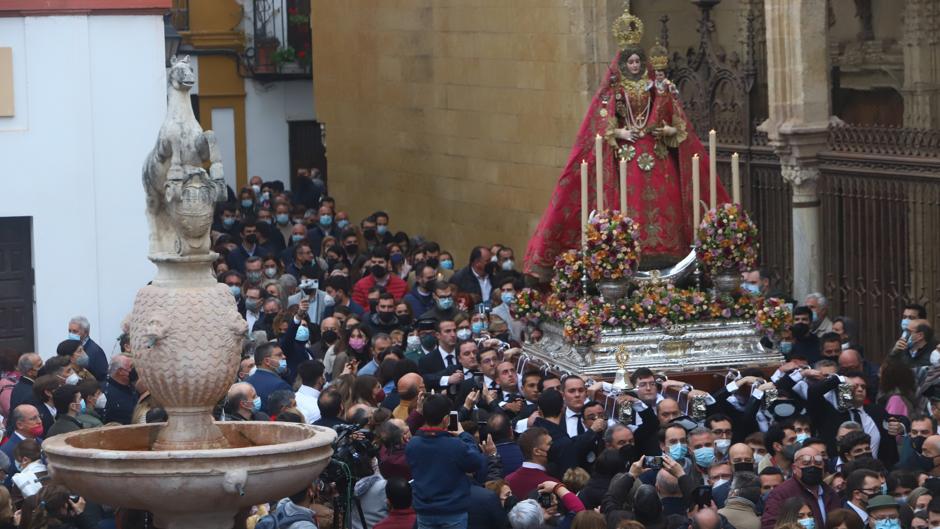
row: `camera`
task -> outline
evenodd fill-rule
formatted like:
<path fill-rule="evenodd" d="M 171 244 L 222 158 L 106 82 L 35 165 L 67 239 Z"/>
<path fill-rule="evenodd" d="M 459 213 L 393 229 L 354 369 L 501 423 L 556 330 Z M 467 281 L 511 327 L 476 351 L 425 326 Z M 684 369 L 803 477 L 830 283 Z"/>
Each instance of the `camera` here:
<path fill-rule="evenodd" d="M 540 493 L 538 497 L 538 502 L 541 507 L 547 509 L 553 506 L 553 493 Z"/>
<path fill-rule="evenodd" d="M 644 456 L 643 463 L 643 467 L 651 469 L 658 470 L 662 468 L 662 456 Z"/>
<path fill-rule="evenodd" d="M 314 295 L 319 288 L 319 281 L 315 279 L 307 279 L 302 281 L 298 287 L 302 291 L 309 296 Z"/>
<path fill-rule="evenodd" d="M 473 380 L 475 384 L 478 389 L 484 389 L 484 374 L 480 371 L 473 371 L 472 374 Z"/>

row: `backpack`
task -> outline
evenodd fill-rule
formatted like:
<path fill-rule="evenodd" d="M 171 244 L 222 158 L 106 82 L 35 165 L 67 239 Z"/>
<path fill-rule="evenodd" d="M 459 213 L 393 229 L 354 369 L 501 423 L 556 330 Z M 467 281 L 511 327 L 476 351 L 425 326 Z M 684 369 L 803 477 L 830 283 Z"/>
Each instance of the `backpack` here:
<path fill-rule="evenodd" d="M 312 517 L 305 513 L 299 513 L 288 517 L 282 509 L 277 509 L 274 514 L 269 514 L 259 519 L 255 525 L 255 529 L 287 529 L 296 522 L 304 521 L 308 521 L 316 525 L 316 521 Z"/>

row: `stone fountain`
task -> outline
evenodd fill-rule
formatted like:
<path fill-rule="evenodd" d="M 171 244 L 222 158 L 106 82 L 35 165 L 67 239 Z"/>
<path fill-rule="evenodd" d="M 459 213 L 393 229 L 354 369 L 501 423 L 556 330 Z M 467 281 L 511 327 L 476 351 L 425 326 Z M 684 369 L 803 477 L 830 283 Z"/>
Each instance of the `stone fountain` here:
<path fill-rule="evenodd" d="M 89 429 L 53 437 L 42 444 L 53 478 L 89 500 L 103 504 L 152 511 L 157 526 L 166 529 L 230 529 L 237 511 L 257 504 L 282 498 L 311 483 L 329 463 L 335 432 L 330 429 L 290 423 L 214 422 L 211 413 L 215 404 L 224 397 L 237 372 L 246 326 L 228 289 L 212 278 L 210 264 L 218 256 L 210 251 L 209 233 L 215 202 L 225 197 L 221 158 L 212 131 L 203 131 L 193 114 L 188 92 L 196 80 L 187 56 L 173 62 L 168 74 L 168 110 L 155 146 L 144 163 L 143 176 L 150 229 L 150 259 L 159 269 L 152 283 L 138 291 L 130 319 L 131 346 L 137 371 L 168 415 L 167 423 Z"/>

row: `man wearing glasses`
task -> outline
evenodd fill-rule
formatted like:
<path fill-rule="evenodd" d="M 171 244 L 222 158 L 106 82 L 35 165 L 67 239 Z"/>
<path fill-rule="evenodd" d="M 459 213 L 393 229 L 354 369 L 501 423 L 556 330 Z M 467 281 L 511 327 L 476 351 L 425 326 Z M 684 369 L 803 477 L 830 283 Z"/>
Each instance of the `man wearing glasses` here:
<path fill-rule="evenodd" d="M 828 512 L 842 507 L 841 501 L 835 491 L 823 482 L 824 470 L 824 458 L 815 448 L 805 447 L 796 452 L 792 466 L 793 476 L 775 488 L 767 498 L 761 522 L 762 529 L 774 529 L 782 504 L 789 498 L 799 495 L 804 499 L 812 511 L 816 527 L 824 527 Z"/>
<path fill-rule="evenodd" d="M 894 497 L 887 495 L 879 495 L 872 498 L 868 505 L 868 527 L 871 529 L 901 529 L 899 513 L 900 509 Z"/>

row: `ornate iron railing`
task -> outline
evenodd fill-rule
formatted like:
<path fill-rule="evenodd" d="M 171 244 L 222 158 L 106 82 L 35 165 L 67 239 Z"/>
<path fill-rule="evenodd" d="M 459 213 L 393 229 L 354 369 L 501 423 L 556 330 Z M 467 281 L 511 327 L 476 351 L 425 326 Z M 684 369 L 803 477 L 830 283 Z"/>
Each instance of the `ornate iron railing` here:
<path fill-rule="evenodd" d="M 246 50 L 247 62 L 253 77 L 289 78 L 309 78 L 311 74 L 311 47 L 310 4 L 301 0 L 252 0 L 250 7 L 246 9 L 246 14 L 250 19 L 250 27 L 249 44 Z"/>

